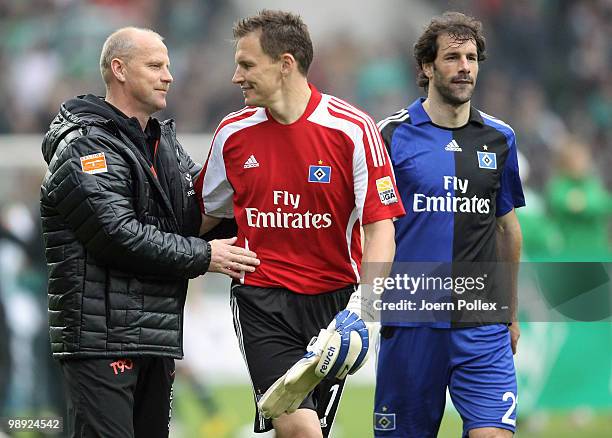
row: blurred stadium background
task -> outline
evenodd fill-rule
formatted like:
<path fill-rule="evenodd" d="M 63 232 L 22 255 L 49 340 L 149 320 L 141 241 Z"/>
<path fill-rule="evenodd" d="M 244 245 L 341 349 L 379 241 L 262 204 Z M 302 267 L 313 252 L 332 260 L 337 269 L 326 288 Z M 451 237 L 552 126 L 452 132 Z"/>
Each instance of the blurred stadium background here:
<path fill-rule="evenodd" d="M 58 372 L 50 356 L 46 320 L 46 273 L 40 238 L 38 214 L 39 185 L 46 169 L 39 151 L 42 136 L 62 101 L 79 94 L 104 92 L 97 65 L 102 42 L 111 31 L 125 25 L 147 26 L 166 36 L 175 80 L 163 116 L 176 118 L 180 138 L 197 162 L 205 159 L 211 133 L 224 114 L 242 107 L 241 93 L 229 82 L 234 68 L 231 27 L 234 20 L 263 8 L 281 8 L 300 13 L 310 27 L 316 52 L 309 79 L 320 89 L 354 102 L 379 119 L 405 106 L 421 94 L 415 85 L 411 46 L 429 18 L 451 8 L 475 15 L 484 22 L 489 58 L 482 66 L 474 101 L 477 106 L 514 126 L 517 135 L 528 206 L 519 212 L 525 237 L 524 260 L 611 260 L 612 163 L 612 1 L 608 0 L 383 0 L 379 1 L 183 0 L 0 0 L 0 101 L 3 107 L 0 113 L 0 415 L 62 415 L 63 399 Z M 517 362 L 519 377 L 519 437 L 610 437 L 612 428 L 612 327 L 609 310 L 610 283 L 605 284 L 604 320 L 597 322 L 525 322 Z M 251 437 L 253 413 L 249 382 L 232 330 L 226 280 L 209 274 L 191 283 L 186 316 L 185 361 L 181 361 L 175 388 L 172 437 Z M 335 429 L 335 437 L 371 437 L 374 368 L 372 363 L 349 383 Z M 460 422 L 450 402 L 440 437 L 459 437 Z"/>

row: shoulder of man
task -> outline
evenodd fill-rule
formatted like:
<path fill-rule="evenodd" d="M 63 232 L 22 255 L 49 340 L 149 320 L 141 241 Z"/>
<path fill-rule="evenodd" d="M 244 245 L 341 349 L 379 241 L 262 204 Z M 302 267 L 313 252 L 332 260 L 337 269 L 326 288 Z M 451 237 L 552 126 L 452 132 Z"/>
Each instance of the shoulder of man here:
<path fill-rule="evenodd" d="M 174 151 L 179 159 L 183 156 L 190 157 L 186 151 L 179 141 L 177 137 L 176 128 L 176 123 L 174 119 L 170 118 L 163 121 L 159 121 L 159 124 L 161 132 L 162 140 L 167 142 L 168 146 Z"/>
<path fill-rule="evenodd" d="M 488 126 L 490 126 L 503 133 L 511 142 L 511 143 L 515 141 L 516 137 L 515 131 L 509 124 L 502 120 L 496 117 L 474 108 L 474 109 L 482 119 L 483 123 Z"/>
<path fill-rule="evenodd" d="M 261 115 L 257 119 L 257 121 L 262 121 L 266 120 L 265 109 L 261 107 L 247 106 L 241 109 L 227 114 L 219 123 L 214 133 L 214 138 L 224 128 L 228 126 L 249 118 L 256 114 Z"/>
<path fill-rule="evenodd" d="M 408 123 L 410 118 L 409 114 L 408 109 L 404 108 L 387 117 L 383 119 L 377 123 L 377 127 L 380 132 L 383 139 L 388 150 L 390 149 L 391 144 L 394 132 L 398 127 L 404 123 Z"/>
<path fill-rule="evenodd" d="M 50 162 L 47 174 L 49 178 L 57 179 L 58 182 L 70 173 L 81 173 L 94 175 L 106 173 L 112 174 L 119 173 L 115 177 L 124 181 L 129 175 L 130 166 L 125 165 L 129 159 L 125 155 L 130 153 L 125 145 L 118 141 L 94 131 L 94 132 L 77 133 L 73 137 L 71 132 L 58 146 Z M 57 178 L 53 177 L 57 173 Z"/>
<path fill-rule="evenodd" d="M 327 109 L 326 113 L 330 115 L 334 119 L 340 120 L 344 123 L 347 123 L 359 129 L 365 135 L 369 142 L 376 141 L 377 133 L 375 121 L 367 112 L 356 106 L 344 100 L 329 94 L 322 94 L 320 105 Z"/>
<path fill-rule="evenodd" d="M 98 126 L 89 126 L 85 127 L 80 127 L 68 133 L 61 139 L 54 153 L 54 159 L 60 160 L 63 158 L 89 152 L 95 153 L 100 152 L 121 156 L 124 155 L 122 151 L 130 149 L 126 145 L 124 140 L 113 134 L 112 131 Z M 52 167 L 50 163 L 49 167 Z M 70 152 L 66 155 L 69 150 Z"/>

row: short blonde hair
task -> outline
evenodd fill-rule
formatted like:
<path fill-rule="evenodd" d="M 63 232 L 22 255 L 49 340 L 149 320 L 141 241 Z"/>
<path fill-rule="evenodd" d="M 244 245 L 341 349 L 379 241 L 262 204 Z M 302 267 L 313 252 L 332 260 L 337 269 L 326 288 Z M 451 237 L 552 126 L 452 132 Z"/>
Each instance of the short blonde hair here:
<path fill-rule="evenodd" d="M 111 63 L 114 58 L 119 58 L 127 62 L 133 55 L 133 51 L 136 46 L 133 36 L 134 32 L 144 32 L 153 34 L 163 42 L 163 37 L 151 29 L 134 27 L 130 26 L 119 29 L 109 35 L 103 45 L 100 58 L 100 69 L 102 77 L 107 87 L 112 77 L 111 67 Z"/>

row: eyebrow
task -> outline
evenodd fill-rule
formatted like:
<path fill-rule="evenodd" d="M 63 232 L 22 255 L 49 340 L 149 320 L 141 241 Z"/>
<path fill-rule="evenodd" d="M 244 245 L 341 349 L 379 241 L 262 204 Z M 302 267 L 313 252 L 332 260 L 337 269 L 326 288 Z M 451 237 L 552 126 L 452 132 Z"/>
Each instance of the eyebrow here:
<path fill-rule="evenodd" d="M 155 64 L 161 64 L 161 65 L 165 64 L 170 65 L 170 61 L 168 60 L 163 59 L 159 58 L 150 58 L 145 60 L 145 63 L 150 65 Z"/>
<path fill-rule="evenodd" d="M 238 64 L 254 63 L 253 59 L 245 55 L 240 54 L 240 55 L 235 56 L 235 63 Z"/>
<path fill-rule="evenodd" d="M 442 51 L 447 50 L 446 52 L 442 53 L 442 56 L 445 56 L 453 54 L 458 54 L 461 52 L 457 46 L 452 46 L 450 45 L 445 48 L 441 48 Z M 473 55 L 477 56 L 477 50 L 471 50 L 467 51 L 466 55 Z"/>

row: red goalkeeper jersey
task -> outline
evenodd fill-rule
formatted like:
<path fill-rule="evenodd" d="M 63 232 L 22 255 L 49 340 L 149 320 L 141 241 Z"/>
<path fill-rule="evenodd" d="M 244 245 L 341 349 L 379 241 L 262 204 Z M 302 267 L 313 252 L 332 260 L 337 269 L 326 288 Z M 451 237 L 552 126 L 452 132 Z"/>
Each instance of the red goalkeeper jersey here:
<path fill-rule="evenodd" d="M 341 288 L 358 282 L 362 254 L 360 225 L 405 215 L 398 195 L 387 152 L 375 124 L 368 115 L 340 99 L 320 93 L 311 85 L 312 94 L 304 114 L 289 126 L 278 123 L 265 108 L 247 107 L 224 118 L 215 132 L 208 160 L 196 186 L 203 201 L 203 210 L 207 215 L 224 218 L 235 217 L 238 225 L 238 245 L 255 251 L 262 262 L 253 273 L 244 273 L 241 281 L 247 285 L 265 287 L 282 287 L 298 293 L 317 294 Z"/>

